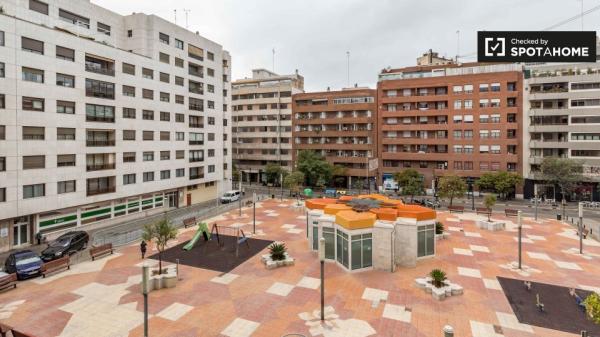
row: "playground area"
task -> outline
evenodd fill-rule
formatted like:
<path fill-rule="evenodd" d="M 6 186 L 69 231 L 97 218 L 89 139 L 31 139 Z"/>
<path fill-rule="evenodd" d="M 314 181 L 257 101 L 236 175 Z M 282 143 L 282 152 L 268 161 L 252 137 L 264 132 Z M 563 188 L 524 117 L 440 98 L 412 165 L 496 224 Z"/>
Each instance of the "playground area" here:
<path fill-rule="evenodd" d="M 334 261 L 325 263 L 325 323 L 320 322 L 318 312 L 320 305 L 320 267 L 317 254 L 308 247 L 306 230 L 307 219 L 305 210 L 295 206 L 296 200 L 269 200 L 260 201 L 256 209 L 256 235 L 252 235 L 253 208 L 243 208 L 241 217 L 236 209 L 208 219 L 200 219 L 209 231 L 218 223 L 221 246 L 210 238 L 205 241 L 196 224 L 180 230 L 176 239 L 169 243 L 163 263 L 171 266 L 173 262 L 168 255 L 172 250 L 180 261 L 177 287 L 153 291 L 149 296 L 149 329 L 151 337 L 278 337 L 293 333 L 301 336 L 406 337 L 441 336 L 444 325 L 453 325 L 456 336 L 481 337 L 575 337 L 580 335 L 556 324 L 564 321 L 554 315 L 556 311 L 567 317 L 581 317 L 582 312 L 568 290 L 574 287 L 582 298 L 585 291 L 600 291 L 600 242 L 584 238 L 584 255 L 578 255 L 578 240 L 575 229 L 568 224 L 551 219 L 524 218 L 523 239 L 523 270 L 519 271 L 506 267 L 517 259 L 515 219 L 496 212 L 492 218 L 508 222 L 506 231 L 492 232 L 478 228 L 476 221 L 484 216 L 438 212 L 436 220 L 444 224 L 448 236 L 436 241 L 435 256 L 419 259 L 414 267 L 398 267 L 394 272 L 377 270 L 349 271 Z M 0 294 L 0 321 L 36 337 L 56 336 L 67 337 L 85 336 L 106 337 L 143 336 L 143 299 L 140 292 L 141 266 L 145 263 L 156 264 L 154 247 L 150 246 L 147 260 L 141 260 L 138 242 L 116 250 L 114 254 L 100 259 L 74 264 L 69 271 L 21 282 L 16 289 Z M 448 278 L 464 287 L 464 294 L 438 301 L 414 285 L 415 279 L 426 275 L 434 268 L 445 270 Z M 270 270 L 262 263 L 261 257 L 270 241 L 284 242 L 296 264 Z M 523 281 L 530 281 L 534 290 L 538 289 L 545 312 L 537 311 L 535 293 L 525 291 Z M 498 277 L 515 280 L 514 289 L 505 288 Z M 208 265 L 193 265 L 214 253 Z M 197 241 L 189 251 L 183 249 L 195 236 Z M 535 317 L 549 317 L 549 322 L 535 322 Z M 221 260 L 232 261 L 224 270 Z M 541 284 L 554 285 L 561 289 L 545 288 Z M 590 336 L 597 337 L 596 330 L 588 329 Z M 184 254 L 190 254 L 190 262 L 184 262 Z M 236 228 L 243 230 L 244 236 L 237 233 Z"/>

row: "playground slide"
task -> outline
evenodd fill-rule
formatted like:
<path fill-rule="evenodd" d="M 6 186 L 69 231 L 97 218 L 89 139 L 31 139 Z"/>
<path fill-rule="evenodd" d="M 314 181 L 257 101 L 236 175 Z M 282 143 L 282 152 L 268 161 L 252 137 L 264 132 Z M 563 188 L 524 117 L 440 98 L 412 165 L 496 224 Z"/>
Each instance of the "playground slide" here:
<path fill-rule="evenodd" d="M 206 224 L 204 223 L 200 223 L 197 231 L 193 237 L 183 248 L 184 250 L 188 251 L 192 249 L 200 238 L 203 236 L 203 232 L 207 232 L 208 235 L 208 233 L 207 229 L 208 229 Z"/>

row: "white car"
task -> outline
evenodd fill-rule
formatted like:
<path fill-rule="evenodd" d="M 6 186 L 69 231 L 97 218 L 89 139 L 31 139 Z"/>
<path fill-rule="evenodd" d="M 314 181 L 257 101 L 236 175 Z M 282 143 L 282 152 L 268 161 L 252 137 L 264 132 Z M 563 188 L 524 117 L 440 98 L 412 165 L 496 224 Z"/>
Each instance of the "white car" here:
<path fill-rule="evenodd" d="M 236 201 L 238 201 L 240 198 L 241 193 L 237 190 L 233 190 L 225 193 L 220 199 L 222 203 L 230 203 Z"/>

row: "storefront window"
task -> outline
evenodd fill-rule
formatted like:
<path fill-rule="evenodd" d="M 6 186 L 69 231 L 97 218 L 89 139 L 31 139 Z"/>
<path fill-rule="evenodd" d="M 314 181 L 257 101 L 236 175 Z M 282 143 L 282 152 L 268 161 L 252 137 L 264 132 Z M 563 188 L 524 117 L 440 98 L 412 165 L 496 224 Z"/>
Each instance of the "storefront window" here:
<path fill-rule="evenodd" d="M 327 259 L 331 259 L 331 260 L 335 259 L 335 239 L 334 228 L 324 227 L 322 228 L 323 236 L 325 239 L 325 258 Z"/>
<path fill-rule="evenodd" d="M 356 235 L 352 235 L 351 239 L 352 239 L 351 247 L 352 267 L 351 269 L 358 269 L 370 267 L 372 266 L 372 234 L 368 234 Z"/>
<path fill-rule="evenodd" d="M 430 255 L 434 255 L 435 234 L 434 233 L 435 229 L 433 224 L 430 225 L 418 226 L 418 257 L 428 256 Z"/>
<path fill-rule="evenodd" d="M 318 222 L 313 222 L 312 242 L 312 248 L 313 250 L 318 251 L 318 242 L 319 238 L 318 231 Z"/>
<path fill-rule="evenodd" d="M 337 230 L 337 261 L 343 265 L 347 268 L 348 268 L 349 264 L 349 258 L 348 235 L 345 233 L 339 230 Z"/>

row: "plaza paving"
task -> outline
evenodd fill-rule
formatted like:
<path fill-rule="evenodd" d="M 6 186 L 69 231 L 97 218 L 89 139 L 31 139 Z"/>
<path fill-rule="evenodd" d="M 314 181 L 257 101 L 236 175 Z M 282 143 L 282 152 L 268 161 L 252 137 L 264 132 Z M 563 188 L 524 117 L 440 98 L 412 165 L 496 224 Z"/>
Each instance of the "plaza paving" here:
<path fill-rule="evenodd" d="M 150 336 L 226 336 L 233 337 L 256 336 L 281 336 L 287 333 L 329 337 L 392 336 L 440 336 L 443 325 L 450 324 L 455 328 L 456 336 L 490 337 L 575 336 L 567 333 L 518 323 L 496 277 L 503 276 L 600 291 L 600 259 L 600 243 L 586 238 L 584 256 L 578 255 L 578 238 L 571 226 L 553 220 L 534 221 L 525 217 L 523 248 L 523 271 L 514 270 L 511 263 L 517 260 L 516 224 L 502 215 L 494 214 L 493 218 L 509 221 L 507 231 L 492 232 L 476 229 L 476 215 L 439 212 L 438 219 L 443 222 L 450 234 L 448 238 L 438 241 L 436 257 L 419 261 L 417 268 L 398 268 L 396 272 L 372 271 L 349 273 L 330 262 L 326 266 L 326 304 L 324 325 L 319 321 L 319 264 L 315 253 L 309 252 L 306 240 L 304 211 L 290 206 L 294 201 L 267 200 L 257 206 L 257 238 L 286 242 L 290 253 L 296 260 L 296 265 L 267 271 L 256 255 L 226 274 L 187 266 L 180 266 L 180 280 L 175 288 L 150 293 Z M 84 336 L 107 337 L 142 335 L 143 303 L 139 288 L 141 262 L 138 245 L 132 245 L 119 250 L 112 256 L 75 265 L 68 271 L 44 279 L 40 278 L 20 283 L 17 290 L 0 293 L 0 320 L 34 336 Z M 413 284 L 415 278 L 425 276 L 433 267 L 446 270 L 449 280 L 464 286 L 464 294 L 439 302 Z M 244 224 L 245 233 L 252 233 L 252 209 L 245 209 L 241 218 L 236 210 L 209 220 L 220 225 Z M 191 238 L 196 229 L 188 228 L 169 244 L 174 246 Z"/>

